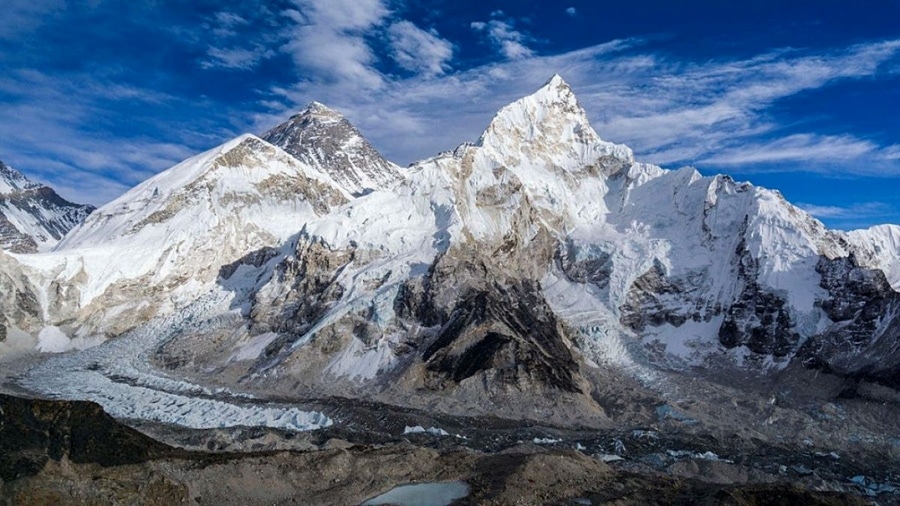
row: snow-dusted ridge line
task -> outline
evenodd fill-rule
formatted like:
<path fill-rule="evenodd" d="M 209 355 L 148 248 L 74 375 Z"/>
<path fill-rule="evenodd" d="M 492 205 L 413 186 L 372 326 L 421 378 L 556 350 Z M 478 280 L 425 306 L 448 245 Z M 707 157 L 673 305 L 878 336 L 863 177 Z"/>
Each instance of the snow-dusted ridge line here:
<path fill-rule="evenodd" d="M 21 173 L 0 161 L 0 249 L 18 253 L 31 253 L 50 250 L 71 229 L 79 224 L 95 208 L 91 206 L 74 204 L 62 198 L 51 188 L 30 180 Z"/>

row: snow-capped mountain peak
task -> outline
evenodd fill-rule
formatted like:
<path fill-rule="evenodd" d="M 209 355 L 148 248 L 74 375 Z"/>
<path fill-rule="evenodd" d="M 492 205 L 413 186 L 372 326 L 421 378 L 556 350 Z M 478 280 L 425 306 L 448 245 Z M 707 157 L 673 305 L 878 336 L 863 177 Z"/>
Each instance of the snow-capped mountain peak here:
<path fill-rule="evenodd" d="M 350 194 L 361 195 L 371 191 L 391 188 L 403 178 L 400 168 L 382 157 L 352 124 L 337 111 L 317 102 L 311 102 L 305 110 L 265 133 L 262 137 L 267 141 L 281 148 L 299 160 L 329 175 Z"/>
<path fill-rule="evenodd" d="M 626 146 L 603 141 L 590 124 L 585 111 L 578 102 L 570 86 L 558 75 L 554 75 L 546 84 L 535 92 L 503 108 L 498 112 L 482 135 L 477 144 L 493 154 L 496 160 L 505 165 L 520 165 L 523 159 L 540 160 L 548 165 L 576 169 L 595 164 L 600 158 L 611 157 L 630 164 L 633 160 L 633 152 Z"/>
<path fill-rule="evenodd" d="M 143 229 L 160 227 L 189 230 L 200 226 L 218 223 L 217 215 L 224 215 L 231 209 L 242 207 L 245 215 L 269 200 L 277 201 L 306 200 L 314 204 L 321 198 L 335 203 L 349 198 L 328 175 L 298 161 L 280 149 L 251 134 L 244 134 L 204 153 L 186 160 L 175 166 L 152 177 L 101 208 L 79 228 L 73 231 L 58 245 L 57 250 L 77 248 L 118 241 L 125 237 L 140 234 Z M 290 225 L 271 218 L 259 220 L 265 230 L 278 223 L 276 236 L 284 237 L 292 231 Z M 202 213 L 203 219 L 193 211 L 185 217 L 188 221 L 177 227 L 172 221 L 174 217 L 185 213 L 190 208 Z M 205 230 L 195 230 L 197 234 L 209 232 Z"/>
<path fill-rule="evenodd" d="M 29 180 L 20 172 L 6 165 L 0 160 L 0 194 L 8 194 L 13 192 L 36 188 L 40 186 L 40 184 Z"/>
<path fill-rule="evenodd" d="M 92 206 L 74 204 L 63 199 L 51 188 L 30 180 L 20 172 L 0 162 L 0 249 L 20 253 L 30 253 L 50 249 L 73 227 L 80 223 L 93 210 Z"/>

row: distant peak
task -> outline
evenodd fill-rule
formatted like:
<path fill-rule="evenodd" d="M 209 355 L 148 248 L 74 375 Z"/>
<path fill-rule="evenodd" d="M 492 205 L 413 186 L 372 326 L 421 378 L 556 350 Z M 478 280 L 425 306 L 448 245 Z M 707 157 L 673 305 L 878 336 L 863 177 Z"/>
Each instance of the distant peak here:
<path fill-rule="evenodd" d="M 602 141 L 591 126 L 586 113 L 579 103 L 572 89 L 559 74 L 554 74 L 543 86 L 530 95 L 524 97 L 502 108 L 495 116 L 477 144 L 490 147 L 505 156 L 514 159 L 526 150 L 531 151 L 538 149 L 557 152 L 575 153 L 584 164 L 593 163 L 597 157 L 610 155 L 623 160 L 632 160 L 632 153 L 627 147 Z"/>
<path fill-rule="evenodd" d="M 305 110 L 298 115 L 301 116 L 308 116 L 325 117 L 339 119 L 343 119 L 343 116 L 337 111 L 317 101 L 312 101 L 307 106 Z"/>
<path fill-rule="evenodd" d="M 557 73 L 555 74 L 545 83 L 544 88 L 559 88 L 563 87 L 568 88 L 569 86 L 561 76 Z"/>

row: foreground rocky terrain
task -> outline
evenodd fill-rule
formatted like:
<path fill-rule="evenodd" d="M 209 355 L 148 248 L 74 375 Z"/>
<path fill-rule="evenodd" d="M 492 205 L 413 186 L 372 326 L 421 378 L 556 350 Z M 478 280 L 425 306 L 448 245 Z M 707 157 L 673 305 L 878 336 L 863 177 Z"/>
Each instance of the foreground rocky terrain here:
<path fill-rule="evenodd" d="M 0 500 L 3 504 L 127 503 L 162 504 L 358 504 L 393 487 L 412 482 L 465 481 L 469 493 L 453 504 L 669 504 L 688 501 L 697 504 L 867 504 L 861 497 L 848 493 L 811 491 L 771 475 L 756 484 L 733 484 L 750 471 L 739 464 L 691 459 L 678 461 L 669 474 L 638 472 L 568 449 L 547 449 L 532 443 L 516 444 L 498 451 L 488 452 L 462 447 L 445 447 L 422 435 L 379 444 L 348 441 L 323 435 L 306 442 L 306 451 L 201 452 L 167 446 L 113 421 L 97 404 L 67 401 L 36 401 L 0 395 L 0 410 L 3 414 L 0 436 Z M 263 431 L 257 431 L 250 439 L 261 439 Z"/>

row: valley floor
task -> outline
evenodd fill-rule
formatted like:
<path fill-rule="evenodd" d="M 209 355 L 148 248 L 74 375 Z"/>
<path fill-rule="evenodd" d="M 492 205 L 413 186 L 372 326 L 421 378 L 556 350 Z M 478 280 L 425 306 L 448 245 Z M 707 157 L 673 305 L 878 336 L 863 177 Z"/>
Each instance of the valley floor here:
<path fill-rule="evenodd" d="M 895 391 L 790 367 L 768 377 L 717 377 L 712 372 L 681 373 L 654 367 L 650 377 L 606 367 L 592 369 L 593 399 L 609 419 L 600 424 L 560 423 L 553 417 L 532 420 L 444 414 L 427 406 L 399 406 L 353 398 L 294 398 L 227 381 L 217 384 L 215 374 L 158 368 L 155 357 L 163 338 L 150 327 L 80 352 L 9 357 L 0 367 L 0 414 L 0 504 L 102 503 L 285 504 L 355 504 L 407 483 L 464 481 L 470 493 L 457 504 L 668 504 L 682 502 L 718 504 L 760 504 L 778 497 L 792 504 L 900 503 L 900 402 Z"/>

